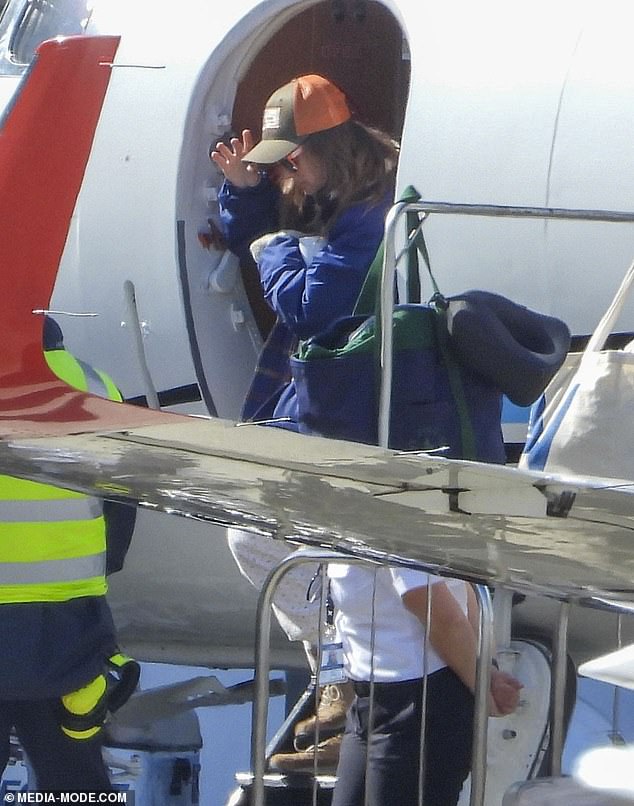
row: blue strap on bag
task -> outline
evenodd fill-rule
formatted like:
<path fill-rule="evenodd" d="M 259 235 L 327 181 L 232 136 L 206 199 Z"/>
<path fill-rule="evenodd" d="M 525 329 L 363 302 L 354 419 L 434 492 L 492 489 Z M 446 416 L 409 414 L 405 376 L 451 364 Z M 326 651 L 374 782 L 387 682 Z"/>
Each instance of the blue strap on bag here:
<path fill-rule="evenodd" d="M 445 315 L 446 302 L 433 277 L 417 213 L 408 214 L 407 227 L 411 236 L 408 252 L 408 293 L 415 302 L 396 305 L 393 312 L 393 371 L 389 446 L 395 449 L 437 451 L 441 456 L 504 463 L 505 455 L 501 426 L 502 393 L 488 381 L 455 361 L 449 345 Z M 301 343 L 296 354 L 291 357 L 291 369 L 298 398 L 298 425 L 300 432 L 378 445 L 378 358 L 380 346 L 379 281 L 383 259 L 383 243 L 371 266 L 352 315 L 340 319 L 325 331 Z M 424 260 L 435 292 L 429 305 L 420 302 L 420 283 L 417 255 L 419 251 Z M 421 197 L 410 186 L 400 201 L 415 201 Z"/>

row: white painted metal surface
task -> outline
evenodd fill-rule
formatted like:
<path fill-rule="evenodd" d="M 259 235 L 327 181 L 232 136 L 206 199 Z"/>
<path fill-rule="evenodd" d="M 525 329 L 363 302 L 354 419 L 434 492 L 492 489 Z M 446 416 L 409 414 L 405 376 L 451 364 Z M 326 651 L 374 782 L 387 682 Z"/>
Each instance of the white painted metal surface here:
<path fill-rule="evenodd" d="M 177 7 L 145 1 L 96 0 L 88 31 L 122 33 L 116 68 L 65 251 L 54 300 L 55 308 L 99 314 L 95 319 L 63 319 L 68 346 L 85 359 L 114 375 L 127 397 L 144 393 L 123 294 L 126 282 L 133 284 L 149 371 L 158 392 L 198 384 L 204 400 L 181 405 L 187 412 L 236 418 L 262 340 L 241 282 L 230 269 L 210 287 L 210 275 L 228 260 L 224 252 L 203 250 L 197 235 L 217 213 L 215 198 L 220 179 L 207 158 L 208 146 L 230 129 L 239 83 L 269 38 L 297 15 L 324 3 L 272 0 L 219 5 L 209 0 L 188 0 Z M 630 0 L 608 0 L 600 5 L 582 0 L 537 0 L 528 7 L 498 1 L 381 0 L 404 31 L 400 61 L 412 71 L 405 111 L 398 189 L 413 182 L 426 198 L 453 202 L 631 209 L 634 196 L 634 98 L 629 39 L 632 11 Z M 230 500 L 221 500 L 224 516 L 256 507 L 255 526 L 275 525 L 285 536 L 296 530 L 311 539 L 325 530 L 334 542 L 354 547 L 371 526 L 371 545 L 396 554 L 414 552 L 457 571 L 500 580 L 526 592 L 617 591 L 632 584 L 629 492 L 579 487 L 574 519 L 542 529 L 546 495 L 530 483 L 513 483 L 508 475 L 432 465 L 418 475 L 407 458 L 385 466 L 371 450 L 352 461 L 282 438 L 279 451 L 261 433 L 263 448 L 251 441 L 241 457 L 216 455 L 215 481 Z M 112 582 L 112 602 L 125 640 L 145 658 L 238 665 L 251 663 L 254 592 L 238 575 L 229 559 L 221 526 L 174 520 L 143 512 L 125 572 Z M 566 319 L 576 334 L 590 333 L 632 257 L 634 241 L 631 228 L 554 222 L 489 222 L 448 218 L 431 221 L 426 229 L 437 278 L 446 294 L 477 286 L 504 293 L 523 303 Z M 161 431 L 142 434 L 138 451 L 128 444 L 117 458 L 101 454 L 102 440 L 86 449 L 70 440 L 58 450 L 121 464 L 123 478 L 134 471 L 140 496 L 148 479 L 164 472 L 161 508 L 184 508 L 187 515 L 215 516 L 218 503 L 187 464 L 155 458 L 153 439 L 162 453 L 201 450 L 200 438 Z M 578 607 L 571 634 L 581 655 L 594 642 L 612 639 L 595 614 Z M 24 0 L 12 0 L 0 24 L 0 54 L 4 57 Z M 464 483 L 461 504 L 479 515 L 477 522 L 457 519 L 448 511 L 446 489 Z M 548 602 L 529 600 L 517 610 L 528 624 L 549 622 Z M 21 72 L 17 65 L 0 77 L 0 106 L 7 103 Z M 47 463 L 58 448 L 37 442 L 16 451 Z M 278 658 L 292 665 L 301 661 L 278 634 Z M 256 482 L 242 471 L 253 468 L 253 453 L 264 469 Z M 634 331 L 634 309 L 625 312 L 620 329 Z M 76 479 L 80 485 L 102 484 L 100 473 Z M 315 516 L 319 529 L 306 516 L 318 502 L 324 506 Z M 580 540 L 601 513 L 591 540 Z M 150 462 L 139 470 L 133 458 Z"/>
<path fill-rule="evenodd" d="M 95 1 L 88 31 L 123 34 L 114 73 L 58 277 L 54 306 L 66 310 L 99 313 L 96 318 L 62 318 L 68 345 L 83 358 L 113 374 L 127 397 L 145 392 L 125 300 L 126 282 L 133 286 L 151 383 L 159 393 L 184 387 L 200 388 L 204 397 L 175 407 L 189 413 L 215 412 L 236 419 L 262 341 L 240 280 L 230 271 L 210 290 L 210 275 L 228 260 L 223 252 L 203 249 L 197 235 L 217 213 L 215 196 L 221 179 L 208 159 L 208 146 L 230 128 L 241 81 L 270 38 L 298 15 L 311 13 L 325 4 L 276 0 L 254 4 L 245 0 L 219 8 L 206 0 L 190 0 L 178 10 L 144 0 L 135 3 Z M 539 0 L 527 9 L 497 0 L 433 2 L 385 0 L 378 5 L 395 18 L 404 35 L 398 61 L 412 74 L 405 100 L 399 187 L 413 182 L 425 197 L 439 201 L 628 208 L 634 195 L 634 160 L 630 146 L 634 104 L 626 38 L 631 11 L 629 0 L 610 0 L 599 7 L 589 2 Z M 436 216 L 425 227 L 438 280 L 446 293 L 476 286 L 497 290 L 542 310 L 564 316 L 576 333 L 589 333 L 634 252 L 634 235 L 620 225 L 493 221 Z M 143 578 L 147 535 L 136 532 L 140 554 L 133 553 L 123 578 L 113 581 L 113 602 L 127 629 L 133 611 L 153 617 L 144 603 L 151 587 Z M 195 589 L 209 591 L 209 610 L 223 609 L 223 587 L 202 563 Z M 0 23 L 0 49 L 7 48 L 24 0 L 14 0 Z M 192 559 L 198 556 L 196 528 L 180 526 Z M 161 589 L 175 613 L 183 598 L 178 585 Z M 20 72 L 15 64 L 1 79 L 0 89 L 14 86 Z M 245 623 L 242 609 L 227 615 L 226 625 Z M 622 329 L 634 329 L 631 310 L 623 316 Z M 156 617 L 148 634 L 161 630 L 165 620 Z M 172 524 L 152 525 L 162 534 L 171 534 Z M 276 59 L 290 58 L 280 50 Z M 363 27 L 356 37 L 363 44 Z"/>

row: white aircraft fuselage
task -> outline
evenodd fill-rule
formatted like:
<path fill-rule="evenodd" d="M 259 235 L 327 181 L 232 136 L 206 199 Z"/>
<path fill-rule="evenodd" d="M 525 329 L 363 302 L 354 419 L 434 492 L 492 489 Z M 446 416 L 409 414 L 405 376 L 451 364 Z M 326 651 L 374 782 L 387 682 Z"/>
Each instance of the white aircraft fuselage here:
<path fill-rule="evenodd" d="M 238 419 L 269 319 L 254 280 L 231 253 L 207 245 L 210 228 L 218 224 L 217 194 L 223 178 L 208 157 L 210 144 L 247 127 L 259 133 L 261 110 L 270 92 L 296 74 L 321 71 L 342 85 L 362 119 L 388 129 L 401 143 L 397 190 L 413 184 L 425 199 L 439 202 L 629 211 L 634 197 L 634 75 L 631 69 L 630 0 L 607 0 L 602 5 L 576 0 L 543 0 L 520 6 L 494 0 L 480 2 L 407 0 L 343 3 L 284 0 L 219 2 L 186 0 L 177 7 L 142 0 L 95 0 L 82 12 L 77 3 L 59 4 L 56 19 L 36 15 L 25 0 L 8 0 L 0 24 L 0 103 L 7 104 L 41 33 L 105 33 L 122 35 L 111 80 L 66 246 L 50 308 L 83 316 L 58 315 L 68 349 L 114 376 L 125 397 L 183 413 Z M 141 658 L 218 666 L 252 666 L 255 591 L 239 576 L 223 540 L 209 538 L 215 526 L 142 511 L 124 572 L 112 579 L 112 603 L 124 643 Z M 435 276 L 445 295 L 482 287 L 567 321 L 574 335 L 589 335 L 613 294 L 634 252 L 634 232 L 628 224 L 432 215 L 424 226 Z M 274 660 L 281 665 L 303 665 L 302 655 L 277 633 Z M 571 632 L 581 654 L 593 654 L 585 612 Z M 621 331 L 634 331 L 634 304 L 624 313 Z M 527 609 L 527 624 L 549 620 Z"/>

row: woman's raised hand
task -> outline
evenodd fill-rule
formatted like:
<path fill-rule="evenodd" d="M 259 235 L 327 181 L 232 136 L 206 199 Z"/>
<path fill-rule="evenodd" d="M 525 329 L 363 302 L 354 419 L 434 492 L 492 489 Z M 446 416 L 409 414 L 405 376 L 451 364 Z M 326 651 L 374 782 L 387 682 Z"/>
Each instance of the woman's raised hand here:
<path fill-rule="evenodd" d="M 210 153 L 210 157 L 231 184 L 237 187 L 252 187 L 258 184 L 260 178 L 256 165 L 242 161 L 242 157 L 253 148 L 253 136 L 249 129 L 242 131 L 242 139 L 235 137 L 230 140 L 229 145 L 219 141 Z"/>

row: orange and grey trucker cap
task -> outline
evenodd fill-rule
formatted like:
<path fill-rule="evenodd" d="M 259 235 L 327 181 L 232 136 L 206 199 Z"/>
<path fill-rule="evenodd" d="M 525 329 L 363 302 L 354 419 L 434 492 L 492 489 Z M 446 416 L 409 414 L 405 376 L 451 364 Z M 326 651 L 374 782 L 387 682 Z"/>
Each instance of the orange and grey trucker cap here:
<path fill-rule="evenodd" d="M 243 161 L 267 164 L 278 162 L 303 143 L 310 134 L 335 127 L 350 119 L 351 115 L 344 93 L 326 78 L 318 75 L 306 75 L 294 79 L 276 91 L 268 100 L 263 113 L 262 140 L 243 157 Z"/>

